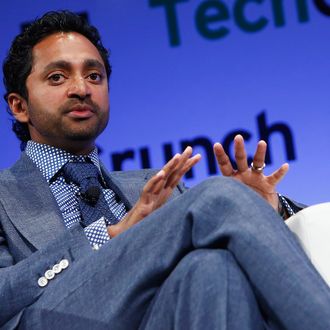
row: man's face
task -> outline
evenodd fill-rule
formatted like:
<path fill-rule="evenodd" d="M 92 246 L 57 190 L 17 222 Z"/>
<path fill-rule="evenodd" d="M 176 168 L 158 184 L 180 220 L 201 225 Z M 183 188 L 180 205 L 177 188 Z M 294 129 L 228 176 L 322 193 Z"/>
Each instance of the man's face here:
<path fill-rule="evenodd" d="M 32 70 L 26 81 L 28 94 L 26 118 L 32 140 L 64 149 L 74 153 L 87 153 L 93 148 L 95 139 L 106 127 L 109 115 L 109 107 L 108 84 L 104 63 L 96 47 L 86 38 L 78 33 L 72 32 L 68 33 L 57 33 L 47 37 L 36 45 L 33 49 L 33 59 Z"/>

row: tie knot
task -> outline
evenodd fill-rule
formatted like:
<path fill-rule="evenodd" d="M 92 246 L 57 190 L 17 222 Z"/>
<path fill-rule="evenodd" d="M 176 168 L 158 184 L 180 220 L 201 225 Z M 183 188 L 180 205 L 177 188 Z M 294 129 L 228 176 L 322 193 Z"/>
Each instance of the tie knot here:
<path fill-rule="evenodd" d="M 91 184 L 90 180 L 91 181 L 100 183 L 99 182 L 99 171 L 97 167 L 92 163 L 84 162 L 69 162 L 63 166 L 63 172 L 64 178 L 68 181 L 72 182 L 81 187 L 83 187 L 87 184 Z"/>

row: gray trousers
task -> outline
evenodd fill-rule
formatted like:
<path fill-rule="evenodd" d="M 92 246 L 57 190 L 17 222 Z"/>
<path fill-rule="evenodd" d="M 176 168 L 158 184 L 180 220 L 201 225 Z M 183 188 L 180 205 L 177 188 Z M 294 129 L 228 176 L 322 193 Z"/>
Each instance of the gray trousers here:
<path fill-rule="evenodd" d="M 20 327 L 24 329 L 220 329 L 272 329 L 313 330 L 330 329 L 330 290 L 315 270 L 286 226 L 269 205 L 251 190 L 233 180 L 225 178 L 213 178 L 203 182 L 159 209 L 131 229 L 113 239 L 98 251 L 89 254 L 79 260 L 48 288 L 36 302 L 25 310 Z"/>

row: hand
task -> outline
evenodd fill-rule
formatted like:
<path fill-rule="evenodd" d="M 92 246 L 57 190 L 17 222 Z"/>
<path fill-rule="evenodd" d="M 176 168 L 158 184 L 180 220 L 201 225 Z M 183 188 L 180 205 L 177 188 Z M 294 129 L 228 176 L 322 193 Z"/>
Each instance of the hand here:
<path fill-rule="evenodd" d="M 234 139 L 235 158 L 237 166 L 237 170 L 234 170 L 229 158 L 220 143 L 216 143 L 214 146 L 214 152 L 221 172 L 224 176 L 233 177 L 253 189 L 269 202 L 276 211 L 278 210 L 279 200 L 276 191 L 276 186 L 283 178 L 289 169 L 289 165 L 286 163 L 274 172 L 268 176 L 264 175 L 262 171 L 258 172 L 251 169 L 248 164 L 247 157 L 244 145 L 244 140 L 241 135 L 237 135 Z M 257 147 L 253 160 L 253 164 L 255 168 L 262 168 L 264 164 L 267 146 L 266 141 L 259 141 Z"/>
<path fill-rule="evenodd" d="M 108 232 L 111 237 L 114 237 L 126 230 L 143 219 L 165 203 L 168 199 L 173 191 L 187 171 L 188 171 L 200 160 L 201 156 L 198 154 L 192 157 L 192 147 L 187 147 L 182 154 L 177 154 L 155 175 L 148 181 L 144 187 L 140 197 L 138 201 L 121 222 L 108 227 Z"/>

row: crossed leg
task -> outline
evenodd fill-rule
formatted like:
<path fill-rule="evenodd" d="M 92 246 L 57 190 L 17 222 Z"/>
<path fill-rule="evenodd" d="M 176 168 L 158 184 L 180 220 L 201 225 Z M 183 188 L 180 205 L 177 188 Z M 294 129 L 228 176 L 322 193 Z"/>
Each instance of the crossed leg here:
<path fill-rule="evenodd" d="M 224 250 L 199 249 L 189 253 L 182 259 L 162 285 L 152 301 L 139 329 L 152 330 L 184 329 L 195 330 L 202 329 L 255 330 L 264 329 L 264 323 L 250 285 L 230 253 Z"/>
<path fill-rule="evenodd" d="M 153 305 L 160 304 L 155 295 L 163 295 L 168 299 L 166 287 L 178 282 L 179 274 L 184 274 L 180 269 L 186 262 L 184 258 L 195 250 L 208 249 L 218 252 L 226 248 L 233 256 L 231 263 L 237 262 L 236 273 L 243 272 L 237 294 L 252 299 L 251 288 L 263 313 L 276 328 L 309 330 L 330 328 L 330 290 L 310 263 L 292 235 L 273 210 L 258 196 L 249 189 L 230 179 L 218 178 L 205 181 L 156 211 L 140 223 L 111 241 L 96 252 L 76 261 L 66 273 L 48 287 L 40 298 L 26 310 L 22 323 L 23 328 L 43 329 L 46 323 L 48 329 L 108 329 L 137 329 L 141 323 L 145 314 L 149 310 L 145 320 L 159 319 L 152 316 Z M 241 324 L 248 324 L 259 317 L 255 307 L 248 308 L 242 304 Z M 169 313 L 169 321 L 188 322 L 186 315 L 170 316 L 184 307 L 176 304 L 176 309 Z M 187 293 L 194 282 L 205 281 L 198 266 L 192 284 L 181 282 Z M 214 314 L 218 309 L 223 310 L 225 295 L 219 294 L 214 301 Z M 212 281 L 222 281 L 213 274 Z M 217 290 L 221 291 L 225 288 L 219 283 Z M 202 295 L 203 290 L 199 289 L 197 295 Z M 227 264 L 221 266 L 228 269 L 228 257 Z M 188 299 L 181 296 L 178 301 Z M 227 314 L 224 318 L 231 319 Z"/>

